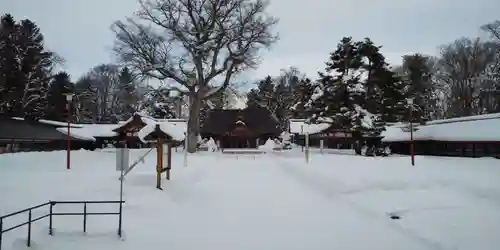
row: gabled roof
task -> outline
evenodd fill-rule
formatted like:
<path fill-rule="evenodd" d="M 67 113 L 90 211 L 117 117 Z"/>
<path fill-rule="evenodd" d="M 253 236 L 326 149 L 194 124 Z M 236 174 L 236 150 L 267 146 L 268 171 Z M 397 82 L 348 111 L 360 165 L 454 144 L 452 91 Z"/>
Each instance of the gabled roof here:
<path fill-rule="evenodd" d="M 140 140 L 147 141 L 156 140 L 157 137 L 162 137 L 168 140 L 178 141 L 183 141 L 185 137 L 185 133 L 186 131 L 184 127 L 170 122 L 167 120 L 159 120 L 137 113 L 135 113 L 131 118 L 114 130 L 115 132 L 119 132 L 131 126 L 136 126 L 140 128 L 138 132 L 138 136 Z"/>
<path fill-rule="evenodd" d="M 135 113 L 133 116 L 126 121 L 122 123 L 118 123 L 120 124 L 115 128 L 114 127 L 113 132 L 120 133 L 129 128 L 134 126 L 139 128 L 140 129 L 147 125 L 147 123 L 143 120 L 143 116 L 138 113 Z"/>
<path fill-rule="evenodd" d="M 165 139 L 167 141 L 179 141 L 183 139 L 181 138 L 177 138 L 177 140 L 175 139 L 161 128 L 160 124 L 154 124 L 156 125 L 151 125 L 152 129 L 148 129 L 147 126 L 145 130 L 144 127 L 139 133 L 139 138 L 145 142 L 150 141 L 155 141 L 161 138 Z"/>
<path fill-rule="evenodd" d="M 272 134 L 279 135 L 281 132 L 278 121 L 272 117 L 270 113 L 266 108 L 256 107 L 249 107 L 244 109 L 216 109 L 210 110 L 201 130 L 201 134 L 206 134 L 221 135 L 229 132 L 233 129 L 235 124 L 239 121 L 243 122 L 251 132 L 258 135 L 261 134 Z"/>

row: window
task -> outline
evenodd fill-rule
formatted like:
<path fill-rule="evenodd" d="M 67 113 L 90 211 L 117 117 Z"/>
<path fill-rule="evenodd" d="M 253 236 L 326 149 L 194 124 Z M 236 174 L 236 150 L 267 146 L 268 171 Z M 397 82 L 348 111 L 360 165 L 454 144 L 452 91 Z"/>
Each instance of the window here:
<path fill-rule="evenodd" d="M 127 132 L 126 135 L 130 137 L 137 136 L 138 134 L 138 132 Z"/>

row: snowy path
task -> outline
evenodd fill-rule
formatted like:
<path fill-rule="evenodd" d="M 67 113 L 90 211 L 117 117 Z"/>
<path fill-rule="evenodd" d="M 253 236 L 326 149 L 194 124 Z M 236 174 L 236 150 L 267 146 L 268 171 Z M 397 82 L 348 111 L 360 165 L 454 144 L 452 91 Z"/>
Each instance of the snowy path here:
<path fill-rule="evenodd" d="M 373 220 L 389 226 L 391 229 L 420 244 L 423 249 L 488 249 L 499 244 L 496 232 L 500 229 L 500 201 L 500 188 L 498 181 L 500 170 L 497 166 L 499 160 L 489 159 L 463 159 L 457 158 L 421 157 L 418 167 L 409 167 L 396 158 L 371 158 L 340 156 L 333 162 L 318 162 L 308 165 L 292 158 L 279 157 L 283 171 L 306 187 L 338 203 L 347 204 L 368 220 Z M 391 213 L 401 216 L 402 220 L 386 220 Z M 399 164 L 390 164 L 394 160 Z"/>
<path fill-rule="evenodd" d="M 441 249 L 434 247 L 425 248 L 430 242 L 420 242 L 410 239 L 396 230 L 392 230 L 388 222 L 372 219 L 356 210 L 349 204 L 332 200 L 320 194 L 318 190 L 308 190 L 297 184 L 297 180 L 284 173 L 275 159 L 263 156 L 254 160 L 250 157 L 242 157 L 236 163 L 232 157 L 218 158 L 216 164 L 205 163 L 211 167 L 208 171 L 205 166 L 194 166 L 190 178 L 191 185 L 176 189 L 165 187 L 166 194 L 173 202 L 166 207 L 157 208 L 162 211 L 170 210 L 171 214 L 162 215 L 160 219 L 150 218 L 146 220 L 139 219 L 132 222 L 136 228 L 143 228 L 137 223 L 142 223 L 144 227 L 153 226 L 152 231 L 168 230 L 156 244 L 167 244 L 173 249 L 263 249 L 366 249 L 366 246 L 379 246 L 384 249 Z M 144 238 L 139 234 L 137 238 L 128 230 L 128 243 L 135 242 L 139 245 L 144 243 Z M 383 236 L 377 235 L 381 231 L 385 232 Z M 163 226 L 159 221 L 166 222 Z"/>
<path fill-rule="evenodd" d="M 126 237 L 122 242 L 116 238 L 116 217 L 91 217 L 88 221 L 88 235 L 81 234 L 82 218 L 59 218 L 55 220 L 56 236 L 46 236 L 46 223 L 36 224 L 33 238 L 37 249 L 117 249 L 134 250 L 143 248 L 183 250 L 216 249 L 224 250 L 363 249 L 411 249 L 427 250 L 476 249 L 485 250 L 500 243 L 494 233 L 500 230 L 499 199 L 500 189 L 497 181 L 500 171 L 487 165 L 496 162 L 486 159 L 480 164 L 481 160 L 468 161 L 462 166 L 454 161 L 438 167 L 436 159 L 420 160 L 421 168 L 407 168 L 399 158 L 372 158 L 332 155 L 321 158 L 315 157 L 310 165 L 304 164 L 303 158 L 266 155 L 254 156 L 236 156 L 216 154 L 200 154 L 189 159 L 189 168 L 183 168 L 181 154 L 175 154 L 172 181 L 164 181 L 164 192 L 154 189 L 154 156 L 150 157 L 127 177 L 125 187 L 124 228 Z M 114 155 L 100 153 L 81 152 L 74 157 L 83 160 L 70 172 L 60 171 L 57 166 L 44 173 L 40 168 L 29 180 L 37 187 L 27 189 L 13 181 L 0 183 L 0 208 L 13 210 L 16 204 L 24 205 L 30 202 L 48 200 L 55 196 L 59 199 L 117 199 L 118 189 L 117 173 L 114 169 Z M 10 245 L 4 245 L 4 250 L 17 250 L 23 247 L 25 233 L 22 229 L 20 233 L 6 235 Z M 0 167 L 0 173 L 14 179 L 28 175 L 33 171 L 6 171 Z M 394 212 L 402 216 L 403 220 L 389 220 L 388 212 Z M 27 199 L 21 199 L 11 192 L 17 190 Z M 10 159 L 9 163 L 27 164 L 20 160 Z M 98 159 L 92 166 L 86 159 Z M 473 171 L 469 171 L 471 164 L 476 164 Z M 117 207 L 105 208 L 111 210 Z"/>
<path fill-rule="evenodd" d="M 389 220 L 390 212 L 384 213 L 377 213 L 369 208 L 347 199 L 343 195 L 361 191 L 363 190 L 349 191 L 351 187 L 341 180 L 316 174 L 312 171 L 305 171 L 305 169 L 298 166 L 296 162 L 282 160 L 282 168 L 283 172 L 324 198 L 331 201 L 331 206 L 346 206 L 356 213 L 355 218 L 362 220 L 359 226 L 362 227 L 368 224 L 373 224 L 375 230 L 380 230 L 389 233 L 406 237 L 408 241 L 419 244 L 410 244 L 418 249 L 428 249 L 443 250 L 447 248 L 440 243 L 431 239 L 426 238 L 420 235 L 416 232 L 403 226 L 397 221 Z M 410 249 L 407 243 L 400 246 L 396 246 L 389 244 L 382 247 L 385 249 Z M 374 230 L 373 234 L 378 233 Z"/>
<path fill-rule="evenodd" d="M 419 237 L 399 228 L 383 214 L 374 215 L 347 202 L 340 200 L 333 200 L 326 194 L 327 190 L 307 181 L 308 173 L 303 172 L 295 173 L 292 166 L 279 166 L 280 162 L 272 158 L 261 156 L 255 160 L 251 157 L 240 157 L 238 161 L 228 156 L 221 158 L 206 158 L 203 165 L 190 166 L 186 175 L 175 177 L 172 182 L 166 184 L 164 193 L 158 193 L 156 199 L 150 194 L 139 196 L 132 194 L 127 199 L 133 203 L 132 209 L 125 209 L 125 228 L 127 237 L 120 249 L 138 249 L 146 243 L 155 247 L 166 246 L 170 249 L 237 249 L 242 250 L 267 249 L 271 250 L 288 249 L 364 249 L 368 246 L 377 246 L 383 249 L 442 249 L 439 244 Z M 137 174 L 129 178 L 129 182 L 138 183 L 151 173 Z M 84 244 L 76 240 L 72 249 L 90 249 L 89 241 Z M 310 185 L 311 189 L 304 189 L 302 184 Z M 57 238 L 63 240 L 67 246 L 66 238 Z M 96 242 L 102 247 L 101 240 Z M 158 216 L 152 216 L 157 210 Z M 148 210 L 139 208 L 147 206 Z M 56 242 L 55 247 L 62 243 Z M 147 190 L 154 193 L 159 191 Z M 141 209 L 139 214 L 136 209 Z"/>

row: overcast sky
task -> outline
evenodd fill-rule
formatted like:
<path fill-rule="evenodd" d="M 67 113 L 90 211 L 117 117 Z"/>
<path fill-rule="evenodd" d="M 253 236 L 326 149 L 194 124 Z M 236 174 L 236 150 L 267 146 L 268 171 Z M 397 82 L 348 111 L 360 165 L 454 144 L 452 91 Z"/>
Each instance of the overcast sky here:
<path fill-rule="evenodd" d="M 269 12 L 280 19 L 278 29 L 281 40 L 270 51 L 263 53 L 263 62 L 257 71 L 245 73 L 249 78 L 259 78 L 269 74 L 276 75 L 284 68 L 295 66 L 312 78 L 316 78 L 316 72 L 323 69 L 329 54 L 343 36 L 352 36 L 358 40 L 368 36 L 377 44 L 383 46 L 383 53 L 391 64 L 399 64 L 402 55 L 417 52 L 428 54 L 438 54 L 437 46 L 450 42 L 462 36 L 476 36 L 481 34 L 479 27 L 483 24 L 500 18 L 500 0 L 494 0 L 273 0 L 269 8 Z M 114 37 L 109 28 L 113 21 L 129 16 L 138 8 L 135 0 L 0 0 L 0 11 L 12 13 L 17 20 L 27 18 L 37 22 L 46 38 L 46 45 L 66 59 L 64 67 L 75 80 L 95 65 L 114 61 L 110 49 L 113 44 Z"/>

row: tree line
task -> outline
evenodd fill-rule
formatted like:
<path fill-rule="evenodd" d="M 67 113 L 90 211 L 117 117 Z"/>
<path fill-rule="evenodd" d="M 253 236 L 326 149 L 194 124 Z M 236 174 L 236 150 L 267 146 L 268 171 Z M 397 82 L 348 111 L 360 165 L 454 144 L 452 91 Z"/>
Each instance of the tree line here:
<path fill-rule="evenodd" d="M 1 17 L 0 28 L 0 114 L 15 117 L 21 117 L 29 119 L 47 119 L 59 121 L 66 121 L 70 118 L 72 122 L 87 123 L 111 123 L 121 120 L 126 120 L 135 112 L 140 111 L 157 118 L 178 118 L 183 114 L 187 114 L 185 98 L 177 92 L 161 85 L 157 86 L 147 85 L 127 67 L 116 64 L 103 64 L 93 67 L 79 79 L 73 80 L 68 72 L 56 71 L 57 66 L 64 63 L 63 59 L 54 52 L 50 51 L 45 48 L 43 33 L 35 23 L 29 20 L 16 21 L 12 15 L 6 14 Z M 222 108 L 227 104 L 228 91 L 224 91 L 212 98 L 211 103 L 204 103 L 204 106 Z M 66 93 L 73 95 L 69 114 L 67 107 Z M 205 114 L 208 108 L 204 109 Z"/>
<path fill-rule="evenodd" d="M 98 65 L 74 83 L 67 72 L 55 72 L 56 66 L 64 61 L 55 53 L 46 49 L 43 34 L 35 23 L 27 19 L 17 22 L 12 15 L 6 14 L 1 17 L 0 26 L 0 114 L 31 119 L 47 119 L 65 121 L 69 118 L 77 122 L 105 122 L 122 115 L 128 115 L 138 108 L 137 91 L 137 86 L 128 70 L 114 65 Z M 73 100 L 70 108 L 71 118 L 67 105 L 66 94 L 73 94 Z"/>
<path fill-rule="evenodd" d="M 56 66 L 63 61 L 56 53 L 44 49 L 43 36 L 36 24 L 28 20 L 16 22 L 11 15 L 4 15 L 0 28 L 0 113 L 15 116 L 64 120 L 66 116 L 78 122 L 110 122 L 128 117 L 135 111 L 141 111 L 160 118 L 188 115 L 188 152 L 195 152 L 199 129 L 207 111 L 212 108 L 225 106 L 235 84 L 235 77 L 245 70 L 258 66 L 260 51 L 271 47 L 278 39 L 275 28 L 278 20 L 267 13 L 268 2 L 261 0 L 145 0 L 139 2 L 139 10 L 123 20 L 114 22 L 111 29 L 115 34 L 114 51 L 118 57 L 116 64 L 97 65 L 81 78 L 74 80 L 65 72 L 55 72 Z M 462 38 L 442 47 L 440 57 L 417 54 L 404 56 L 402 65 L 390 68 L 377 45 L 369 39 L 355 41 L 349 37 L 342 38 L 329 56 L 325 68 L 316 78 L 307 78 L 297 69 L 286 70 L 279 76 L 270 76 L 256 82 L 257 87 L 247 93 L 248 105 L 266 106 L 285 128 L 287 118 L 304 118 L 314 122 L 329 122 L 336 126 L 354 131 L 379 134 L 386 122 L 408 121 L 409 117 L 407 98 L 414 97 L 412 117 L 417 121 L 486 113 L 499 111 L 499 21 L 481 27 L 491 35 L 491 39 Z M 66 114 L 64 93 L 75 94 L 70 116 Z M 146 84 L 147 81 L 156 81 L 155 85 Z"/>
<path fill-rule="evenodd" d="M 302 118 L 312 122 L 328 122 L 337 127 L 365 134 L 379 135 L 387 123 L 408 122 L 410 118 L 415 122 L 426 123 L 424 121 L 500 112 L 500 21 L 496 21 L 480 27 L 488 34 L 488 38 L 472 38 L 462 37 L 448 44 L 440 46 L 440 56 L 425 55 L 418 53 L 403 56 L 401 65 L 389 66 L 380 50 L 381 46 L 376 45 L 368 38 L 361 41 L 355 41 L 350 37 L 342 38 L 337 47 L 329 56 L 324 71 L 319 72 L 317 79 L 312 80 L 301 74 L 299 69 L 292 69 L 277 77 L 268 76 L 256 82 L 256 87 L 248 92 L 248 105 L 258 105 L 266 108 L 286 126 L 286 121 L 291 118 Z M 413 99 L 413 104 L 408 104 L 408 98 Z"/>

